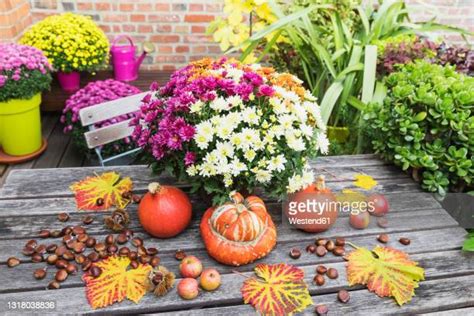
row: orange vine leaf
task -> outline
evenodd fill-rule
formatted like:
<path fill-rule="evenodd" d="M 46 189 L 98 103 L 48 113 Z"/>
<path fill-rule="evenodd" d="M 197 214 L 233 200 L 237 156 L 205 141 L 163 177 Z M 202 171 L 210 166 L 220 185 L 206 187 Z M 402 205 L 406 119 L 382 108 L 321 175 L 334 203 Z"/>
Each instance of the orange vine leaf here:
<path fill-rule="evenodd" d="M 113 206 L 122 209 L 126 207 L 130 201 L 130 198 L 124 198 L 123 194 L 132 190 L 133 185 L 131 179 L 128 177 L 121 179 L 120 174 L 113 172 L 107 172 L 93 177 L 87 177 L 84 179 L 71 185 L 70 189 L 74 192 L 77 208 L 81 210 L 105 210 Z"/>
<path fill-rule="evenodd" d="M 255 273 L 259 278 L 252 277 L 247 279 L 241 288 L 241 292 L 245 303 L 250 304 L 260 313 L 266 315 L 285 315 L 301 311 L 313 303 L 306 284 L 303 279 L 304 277 L 304 272 L 295 266 L 286 264 L 277 264 L 273 265 L 263 264 L 258 264 L 255 268 Z"/>
<path fill-rule="evenodd" d="M 410 260 L 408 254 L 402 251 L 388 247 L 377 246 L 371 251 L 365 248 L 358 248 L 350 253 L 347 257 L 348 262 L 347 267 L 347 278 L 350 285 L 358 284 L 367 285 L 369 291 L 375 292 L 380 297 L 392 296 L 400 306 L 410 301 L 415 294 L 415 290 L 418 286 L 418 281 L 424 280 L 424 269 L 418 266 L 418 263 Z"/>
<path fill-rule="evenodd" d="M 148 288 L 148 277 L 152 268 L 150 265 L 141 264 L 135 269 L 129 269 L 130 259 L 127 257 L 112 256 L 108 258 L 94 263 L 94 265 L 98 266 L 102 271 L 101 275 L 96 278 L 92 276 L 90 272 L 85 273 L 82 278 L 86 285 L 86 296 L 89 303 L 93 309 L 102 308 L 111 305 L 116 302 L 120 302 L 127 298 L 136 303 L 144 296 Z"/>

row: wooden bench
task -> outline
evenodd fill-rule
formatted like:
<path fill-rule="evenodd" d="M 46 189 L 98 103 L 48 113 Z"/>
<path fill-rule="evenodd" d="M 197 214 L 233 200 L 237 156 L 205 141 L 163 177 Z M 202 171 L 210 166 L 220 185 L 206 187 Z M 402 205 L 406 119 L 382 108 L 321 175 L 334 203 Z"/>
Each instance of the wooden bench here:
<path fill-rule="evenodd" d="M 354 175 L 361 172 L 370 175 L 379 183 L 374 190 L 385 195 L 392 207 L 387 217 L 389 226 L 385 228 L 378 227 L 374 218 L 366 230 L 355 230 L 349 226 L 347 213 L 343 213 L 331 229 L 321 234 L 310 234 L 292 229 L 281 223 L 281 204 L 263 195 L 277 228 L 278 240 L 277 247 L 265 258 L 255 263 L 237 268 L 220 265 L 207 255 L 199 233 L 199 224 L 203 211 L 209 206 L 197 195 L 190 195 L 193 206 L 193 221 L 182 234 L 170 239 L 153 238 L 144 232 L 137 219 L 137 204 L 130 205 L 128 209 L 131 215 L 130 228 L 135 231 L 136 236 L 143 237 L 147 247 L 158 247 L 162 264 L 178 275 L 179 282 L 178 261 L 174 258 L 175 250 L 180 249 L 201 259 L 205 267 L 215 267 L 222 275 L 222 285 L 216 292 L 202 292 L 195 300 L 185 301 L 178 297 L 175 289 L 160 299 L 147 293 L 137 305 L 127 300 L 104 309 L 92 310 L 86 300 L 81 274 L 71 275 L 59 290 L 44 290 L 56 269 L 51 269 L 44 280 L 35 280 L 32 275 L 34 269 L 44 267 L 44 263 L 32 263 L 30 258 L 20 255 L 26 240 L 38 238 L 38 232 L 42 229 L 56 229 L 69 225 L 78 225 L 85 214 L 95 215 L 95 221 L 87 227 L 89 235 L 102 239 L 111 232 L 103 226 L 103 217 L 109 212 L 91 212 L 77 211 L 69 186 L 74 182 L 93 174 L 113 170 L 133 179 L 135 192 L 144 193 L 150 181 L 176 185 L 189 193 L 190 185 L 186 183 L 177 183 L 175 179 L 165 175 L 157 176 L 144 165 L 134 166 L 13 170 L 7 178 L 0 195 L 0 311 L 5 311 L 7 301 L 35 301 L 54 300 L 57 305 L 56 313 L 85 313 L 118 314 L 159 313 L 201 315 L 256 315 L 252 306 L 243 304 L 240 289 L 245 278 L 232 272 L 237 270 L 250 278 L 253 269 L 258 262 L 273 264 L 284 262 L 297 265 L 304 270 L 305 276 L 314 304 L 327 304 L 330 310 L 329 315 L 419 314 L 446 311 L 445 315 L 474 314 L 474 257 L 461 251 L 466 232 L 440 205 L 431 195 L 422 191 L 417 183 L 399 169 L 380 160 L 374 155 L 322 157 L 310 163 L 317 174 L 326 174 L 328 187 L 335 191 L 353 188 Z M 319 237 L 330 238 L 341 236 L 356 245 L 371 248 L 379 244 L 376 237 L 383 232 L 390 236 L 388 246 L 404 250 L 425 269 L 426 280 L 421 282 L 412 301 L 400 308 L 392 298 L 381 298 L 359 286 L 348 288 L 344 259 L 329 254 L 321 258 L 305 252 L 305 248 Z M 335 280 L 327 279 L 323 286 L 317 286 L 312 282 L 318 264 L 336 268 L 340 276 Z M 337 301 L 336 294 L 339 289 L 349 289 L 351 298 L 347 305 Z M 18 256 L 24 262 L 15 268 L 6 268 L 5 261 L 12 256 Z M 292 247 L 300 247 L 303 255 L 297 260 L 291 259 L 288 254 Z M 56 215 L 61 212 L 68 212 L 72 218 L 66 223 L 59 222 Z M 403 246 L 397 240 L 402 237 L 411 238 L 411 245 Z M 314 307 L 309 307 L 303 314 L 314 315 Z M 52 239 L 38 239 L 42 243 L 51 243 Z"/>

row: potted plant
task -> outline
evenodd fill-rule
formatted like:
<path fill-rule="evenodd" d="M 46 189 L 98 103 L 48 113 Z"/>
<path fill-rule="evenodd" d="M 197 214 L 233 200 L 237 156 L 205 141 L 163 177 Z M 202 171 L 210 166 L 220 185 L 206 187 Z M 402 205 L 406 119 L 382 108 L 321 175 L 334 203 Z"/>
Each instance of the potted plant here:
<path fill-rule="evenodd" d="M 20 43 L 32 46 L 42 50 L 57 72 L 59 82 L 62 88 L 67 92 L 73 92 L 79 89 L 80 85 L 80 71 L 92 72 L 96 71 L 105 66 L 108 61 L 109 45 L 107 37 L 101 29 L 94 23 L 90 17 L 71 13 L 65 13 L 63 14 L 50 16 L 32 26 L 23 36 L 20 40 Z"/>
<path fill-rule="evenodd" d="M 278 197 L 300 190 L 313 182 L 313 175 L 308 166 L 308 158 L 314 156 L 319 152 L 326 153 L 329 145 L 318 105 L 311 93 L 304 88 L 301 81 L 293 75 L 277 72 L 272 69 L 255 64 L 249 65 L 223 58 L 217 61 L 206 59 L 194 62 L 173 74 L 170 81 L 162 88 L 145 97 L 141 110 L 131 124 L 134 128 L 133 137 L 137 144 L 144 149 L 155 171 L 160 172 L 166 170 L 191 183 L 195 191 L 202 190 L 213 196 L 214 206 L 228 199 L 229 194 L 235 190 L 242 192 L 253 192 L 256 187 L 264 188 L 271 196 Z"/>
<path fill-rule="evenodd" d="M 0 145 L 3 149 L 4 153 L 11 156 L 22 156 L 31 154 L 39 150 L 42 146 L 40 113 L 39 106 L 41 102 L 41 92 L 50 88 L 51 78 L 50 72 L 52 68 L 47 59 L 40 50 L 27 46 L 15 44 L 0 44 Z"/>
<path fill-rule="evenodd" d="M 79 113 L 80 110 L 87 107 L 140 93 L 140 89 L 128 84 L 116 80 L 108 79 L 108 80 L 92 82 L 69 97 L 60 119 L 63 124 L 65 124 L 64 133 L 71 133 L 73 141 L 80 151 L 87 155 L 91 153 L 85 142 L 84 133 L 88 131 L 88 128 L 82 126 L 80 122 Z M 134 144 L 128 136 L 124 139 L 102 146 L 101 150 L 101 154 L 105 157 L 122 153 L 134 148 Z M 100 128 L 108 125 L 117 123 L 132 118 L 134 114 L 126 114 L 101 122 L 95 124 L 95 128 Z"/>

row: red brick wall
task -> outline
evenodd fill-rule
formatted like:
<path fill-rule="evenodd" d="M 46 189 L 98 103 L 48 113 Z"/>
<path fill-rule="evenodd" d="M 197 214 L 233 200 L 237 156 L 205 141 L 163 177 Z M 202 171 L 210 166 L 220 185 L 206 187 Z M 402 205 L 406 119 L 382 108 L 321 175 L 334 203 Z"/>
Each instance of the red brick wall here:
<path fill-rule="evenodd" d="M 221 54 L 218 45 L 211 42 L 205 31 L 208 22 L 221 13 L 223 0 L 69 0 L 0 0 L 0 31 L 2 35 L 0 39 L 7 41 L 18 37 L 18 33 L 28 25 L 31 19 L 36 22 L 48 15 L 68 11 L 90 15 L 108 35 L 111 40 L 118 34 L 125 33 L 131 35 L 137 44 L 146 40 L 154 43 L 157 51 L 146 59 L 144 67 L 158 69 L 173 69 L 181 66 L 192 60 L 206 56 L 213 56 Z M 436 15 L 441 22 L 469 28 L 474 32 L 474 0 L 406 0 L 413 13 L 414 20 L 426 20 Z M 31 2 L 31 14 L 19 15 L 17 11 L 24 11 Z M 459 37 L 450 37 L 454 41 L 459 41 Z M 7 7 L 2 7 L 3 3 L 7 3 Z"/>
<path fill-rule="evenodd" d="M 15 40 L 18 35 L 26 28 L 31 24 L 32 20 L 30 13 L 30 4 L 28 0 L 0 0 L 0 42 L 5 42 Z"/>

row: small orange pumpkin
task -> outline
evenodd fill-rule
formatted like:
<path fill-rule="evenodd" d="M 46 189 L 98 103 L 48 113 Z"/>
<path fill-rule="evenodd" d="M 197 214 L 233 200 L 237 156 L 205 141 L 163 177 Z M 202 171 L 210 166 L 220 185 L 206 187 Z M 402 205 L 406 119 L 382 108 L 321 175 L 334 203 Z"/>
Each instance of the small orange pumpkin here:
<path fill-rule="evenodd" d="M 264 257 L 275 247 L 277 234 L 275 226 L 271 218 L 266 209 L 264 202 L 258 197 L 254 196 L 250 196 L 245 199 L 240 193 L 235 192 L 230 196 L 232 201 L 219 206 L 209 208 L 204 214 L 200 225 L 201 235 L 209 255 L 219 262 L 228 265 L 238 266 L 247 264 Z"/>

